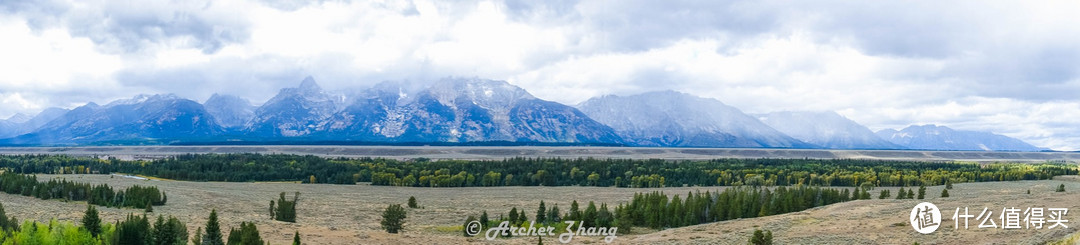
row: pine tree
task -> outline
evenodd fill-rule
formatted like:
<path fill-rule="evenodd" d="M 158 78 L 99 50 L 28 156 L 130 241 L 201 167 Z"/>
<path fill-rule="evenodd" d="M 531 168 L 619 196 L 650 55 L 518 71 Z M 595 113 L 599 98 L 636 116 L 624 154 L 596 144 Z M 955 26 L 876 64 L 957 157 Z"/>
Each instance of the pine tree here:
<path fill-rule="evenodd" d="M 275 220 L 276 219 L 275 214 L 276 209 L 275 208 L 275 204 L 274 200 L 271 200 L 269 204 L 269 213 L 271 220 Z"/>
<path fill-rule="evenodd" d="M 925 185 L 920 185 L 920 187 L 918 193 L 918 199 L 925 199 L 926 189 Z"/>
<path fill-rule="evenodd" d="M 118 245 L 128 245 L 145 244 L 152 241 L 150 225 L 146 217 L 129 214 L 125 220 L 116 225 L 114 236 Z"/>
<path fill-rule="evenodd" d="M 885 199 L 890 197 L 890 195 L 889 190 L 885 189 L 886 190 L 881 190 L 879 194 L 879 199 Z"/>
<path fill-rule="evenodd" d="M 941 193 L 941 197 L 944 198 L 949 197 L 948 189 L 943 189 Z"/>
<path fill-rule="evenodd" d="M 204 244 L 202 242 L 203 232 L 202 227 L 198 227 L 196 232 L 193 238 L 192 239 L 192 244 L 196 245 L 200 245 Z"/>
<path fill-rule="evenodd" d="M 896 198 L 897 200 L 904 199 L 905 199 L 906 193 L 906 192 L 903 187 L 901 187 L 898 192 L 898 194 Z"/>
<path fill-rule="evenodd" d="M 292 245 L 301 245 L 301 242 L 300 237 L 298 231 L 294 233 L 294 236 L 293 240 Z"/>
<path fill-rule="evenodd" d="M 473 236 L 469 233 L 469 224 L 477 220 L 474 216 L 470 215 L 471 216 L 468 216 L 463 225 L 463 234 L 465 237 L 469 237 Z"/>
<path fill-rule="evenodd" d="M 414 196 L 410 196 L 408 200 L 407 204 L 409 208 L 419 208 L 416 198 Z"/>
<path fill-rule="evenodd" d="M 91 233 L 92 237 L 96 237 L 102 232 L 101 224 L 101 220 L 99 214 L 94 205 L 87 205 L 88 207 L 82 219 L 82 223 L 84 228 Z M 0 214 L 0 222 L 6 221 L 6 217 Z M 2 212 L 2 208 L 0 208 L 0 212 Z"/>
<path fill-rule="evenodd" d="M 596 219 L 598 215 L 597 206 L 593 203 L 595 202 L 590 201 L 584 213 L 583 212 L 582 222 L 584 223 L 584 227 L 596 227 Z"/>
<path fill-rule="evenodd" d="M 405 209 L 399 204 L 392 204 L 387 207 L 382 216 L 383 220 L 380 222 L 383 229 L 385 229 L 389 233 L 398 233 L 403 229 L 407 215 Z"/>
<path fill-rule="evenodd" d="M 613 217 L 612 213 L 609 210 L 605 204 L 601 204 L 601 206 L 597 214 L 596 221 L 596 227 L 612 227 Z M 690 212 L 685 212 L 688 213 Z"/>
<path fill-rule="evenodd" d="M 576 200 L 572 201 L 571 206 L 569 210 L 569 212 L 565 219 L 568 220 L 573 220 L 578 221 L 582 220 L 582 214 L 579 209 L 579 206 Z"/>
<path fill-rule="evenodd" d="M 548 221 L 556 223 L 561 222 L 561 218 L 560 216 L 561 214 L 557 204 L 555 204 L 551 209 L 550 208 L 546 217 Z"/>
<path fill-rule="evenodd" d="M 10 230 L 18 225 L 14 223 L 16 222 L 10 222 L 9 224 L 9 219 L 6 214 L 3 206 L 1 202 L 0 205 L 0 232 L 7 231 L 5 230 Z"/>
<path fill-rule="evenodd" d="M 948 189 L 953 189 L 953 186 L 951 180 L 946 180 L 946 183 L 945 188 Z"/>
<path fill-rule="evenodd" d="M 511 209 L 508 215 L 509 220 L 512 225 L 515 225 L 521 223 L 517 220 L 519 220 L 518 215 L 519 217 L 516 207 L 515 207 Z"/>
<path fill-rule="evenodd" d="M 536 214 L 535 219 L 537 223 L 545 223 L 547 222 L 546 215 L 547 211 L 545 207 L 545 204 L 543 200 L 541 200 Z"/>
<path fill-rule="evenodd" d="M 216 210 L 212 210 L 205 227 L 205 234 L 202 239 L 202 245 L 224 245 L 223 236 L 220 227 L 217 214 Z"/>
<path fill-rule="evenodd" d="M 1057 187 L 1056 192 L 1065 192 L 1065 188 L 1064 184 L 1060 184 L 1058 188 Z"/>
<path fill-rule="evenodd" d="M 261 245 L 266 243 L 262 239 L 255 224 L 253 223 L 242 222 L 239 229 L 231 229 L 228 238 L 228 245 Z"/>
<path fill-rule="evenodd" d="M 749 240 L 749 243 L 753 245 L 763 245 L 767 244 L 765 241 L 765 235 L 763 231 L 762 230 L 758 230 L 756 229 L 753 233 L 753 234 Z"/>
<path fill-rule="evenodd" d="M 150 201 L 147 201 L 145 205 L 144 213 L 150 213 L 154 212 L 153 209 L 153 207 Z"/>
<path fill-rule="evenodd" d="M 629 206 L 624 206 L 621 208 L 616 208 L 617 217 L 615 222 L 616 222 L 619 232 L 623 234 L 628 234 L 630 231 L 634 221 L 633 220 L 632 211 Z"/>
<path fill-rule="evenodd" d="M 764 244 L 767 245 L 772 245 L 773 243 L 773 233 L 770 231 L 766 231 L 764 238 Z"/>
<path fill-rule="evenodd" d="M 907 195 L 906 199 L 914 199 L 915 197 L 914 191 L 912 189 L 908 189 L 907 191 Z"/>
<path fill-rule="evenodd" d="M 488 214 L 485 209 L 482 213 L 482 214 L 479 219 L 479 221 L 483 227 L 488 227 L 490 222 Z"/>

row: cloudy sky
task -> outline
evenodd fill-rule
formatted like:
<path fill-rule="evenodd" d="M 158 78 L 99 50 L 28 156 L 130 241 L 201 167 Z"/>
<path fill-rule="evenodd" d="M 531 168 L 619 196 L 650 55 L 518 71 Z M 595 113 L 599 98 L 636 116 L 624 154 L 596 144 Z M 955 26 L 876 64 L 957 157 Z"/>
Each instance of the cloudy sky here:
<path fill-rule="evenodd" d="M 3 0 L 0 9 L 0 118 L 19 113 L 32 114 L 51 106 L 71 108 L 91 101 L 101 103 L 142 93 L 173 93 L 202 102 L 214 93 L 236 94 L 260 104 L 283 87 L 294 86 L 310 74 L 326 89 L 361 89 L 383 80 L 429 80 L 450 76 L 501 79 L 522 87 L 540 98 L 573 104 L 604 94 L 624 95 L 670 89 L 720 100 L 750 113 L 790 110 L 834 110 L 875 130 L 918 124 L 939 124 L 959 129 L 992 131 L 1058 150 L 1080 150 L 1080 1 L 1041 1 L 1034 5 L 1018 1 L 685 1 L 396 1 L 355 2 L 287 0 L 191 1 Z"/>

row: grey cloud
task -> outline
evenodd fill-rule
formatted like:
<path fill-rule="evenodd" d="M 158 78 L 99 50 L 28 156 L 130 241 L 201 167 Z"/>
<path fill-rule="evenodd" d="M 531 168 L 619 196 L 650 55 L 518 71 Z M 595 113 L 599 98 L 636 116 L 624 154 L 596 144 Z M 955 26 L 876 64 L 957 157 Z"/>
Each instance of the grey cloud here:
<path fill-rule="evenodd" d="M 65 2 L 55 1 L 33 1 L 16 0 L 0 2 L 0 13 L 17 14 L 24 17 L 30 27 L 36 30 L 57 27 L 66 28 L 73 36 L 86 37 L 90 39 L 103 51 L 110 53 L 138 53 L 150 45 L 166 43 L 171 38 L 191 38 L 182 43 L 187 47 L 200 49 L 205 53 L 214 53 L 226 44 L 246 41 L 249 35 L 248 24 L 242 20 L 234 19 L 233 13 L 223 13 L 206 11 L 212 6 L 213 2 L 172 2 L 168 4 L 159 4 L 139 1 L 127 2 L 107 2 L 103 4 L 90 4 L 75 6 Z"/>

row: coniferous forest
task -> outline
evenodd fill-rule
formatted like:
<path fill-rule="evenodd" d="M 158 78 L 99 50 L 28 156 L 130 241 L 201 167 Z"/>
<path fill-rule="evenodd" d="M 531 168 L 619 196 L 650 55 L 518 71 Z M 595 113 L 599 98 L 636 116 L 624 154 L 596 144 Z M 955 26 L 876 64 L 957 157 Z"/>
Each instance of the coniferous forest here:
<path fill-rule="evenodd" d="M 125 173 L 179 180 L 248 182 L 253 181 L 300 181 L 311 183 L 353 184 L 357 182 L 370 182 L 374 185 L 433 187 L 494 186 L 606 186 L 629 187 L 710 186 L 787 186 L 801 184 L 812 186 L 860 186 L 866 182 L 874 186 L 902 186 L 941 185 L 947 183 L 1049 179 L 1054 176 L 1078 174 L 1075 165 L 1045 163 L 1039 164 L 999 163 L 987 164 L 944 162 L 892 161 L 847 159 L 737 159 L 689 160 L 573 159 L 513 158 L 502 160 L 437 160 L 418 159 L 406 161 L 365 158 L 326 158 L 315 156 L 247 154 L 190 154 L 157 160 L 126 160 L 47 155 L 0 156 L 0 167 L 16 173 L 31 174 L 100 173 Z"/>
<path fill-rule="evenodd" d="M 96 185 L 55 179 L 44 182 L 39 182 L 36 176 L 5 172 L 0 174 L 0 191 L 12 194 L 36 197 L 40 199 L 61 199 L 69 201 L 85 201 L 90 204 L 111 207 L 122 207 L 145 208 L 149 206 L 157 206 L 164 205 L 167 201 L 167 196 L 156 187 L 135 185 L 128 188 L 117 191 L 106 184 Z"/>

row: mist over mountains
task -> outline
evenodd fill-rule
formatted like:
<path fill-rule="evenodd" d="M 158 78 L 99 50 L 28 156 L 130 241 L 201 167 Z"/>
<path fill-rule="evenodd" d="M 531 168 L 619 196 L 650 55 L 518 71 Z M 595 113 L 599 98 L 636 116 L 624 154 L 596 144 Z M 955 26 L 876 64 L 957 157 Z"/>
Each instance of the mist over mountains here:
<path fill-rule="evenodd" d="M 91 102 L 71 110 L 49 108 L 34 116 L 18 115 L 0 121 L 0 145 L 119 145 L 241 142 L 245 143 L 284 142 L 299 144 L 322 142 L 349 144 L 412 143 L 459 144 L 482 142 L 501 142 L 507 144 L 569 144 L 683 147 L 774 148 L 969 150 L 984 151 L 1034 151 L 1045 150 L 1016 139 L 987 132 L 958 131 L 942 126 L 912 126 L 899 131 L 887 129 L 874 133 L 864 126 L 833 112 L 777 112 L 751 116 L 720 101 L 673 91 L 660 91 L 627 96 L 608 95 L 590 99 L 575 106 L 539 99 L 523 89 L 506 82 L 473 78 L 447 78 L 431 82 L 382 82 L 366 90 L 350 91 L 324 91 L 312 77 L 307 77 L 296 87 L 281 89 L 276 96 L 258 106 L 241 97 L 216 93 L 203 104 L 173 95 L 141 95 L 100 105 Z"/>

